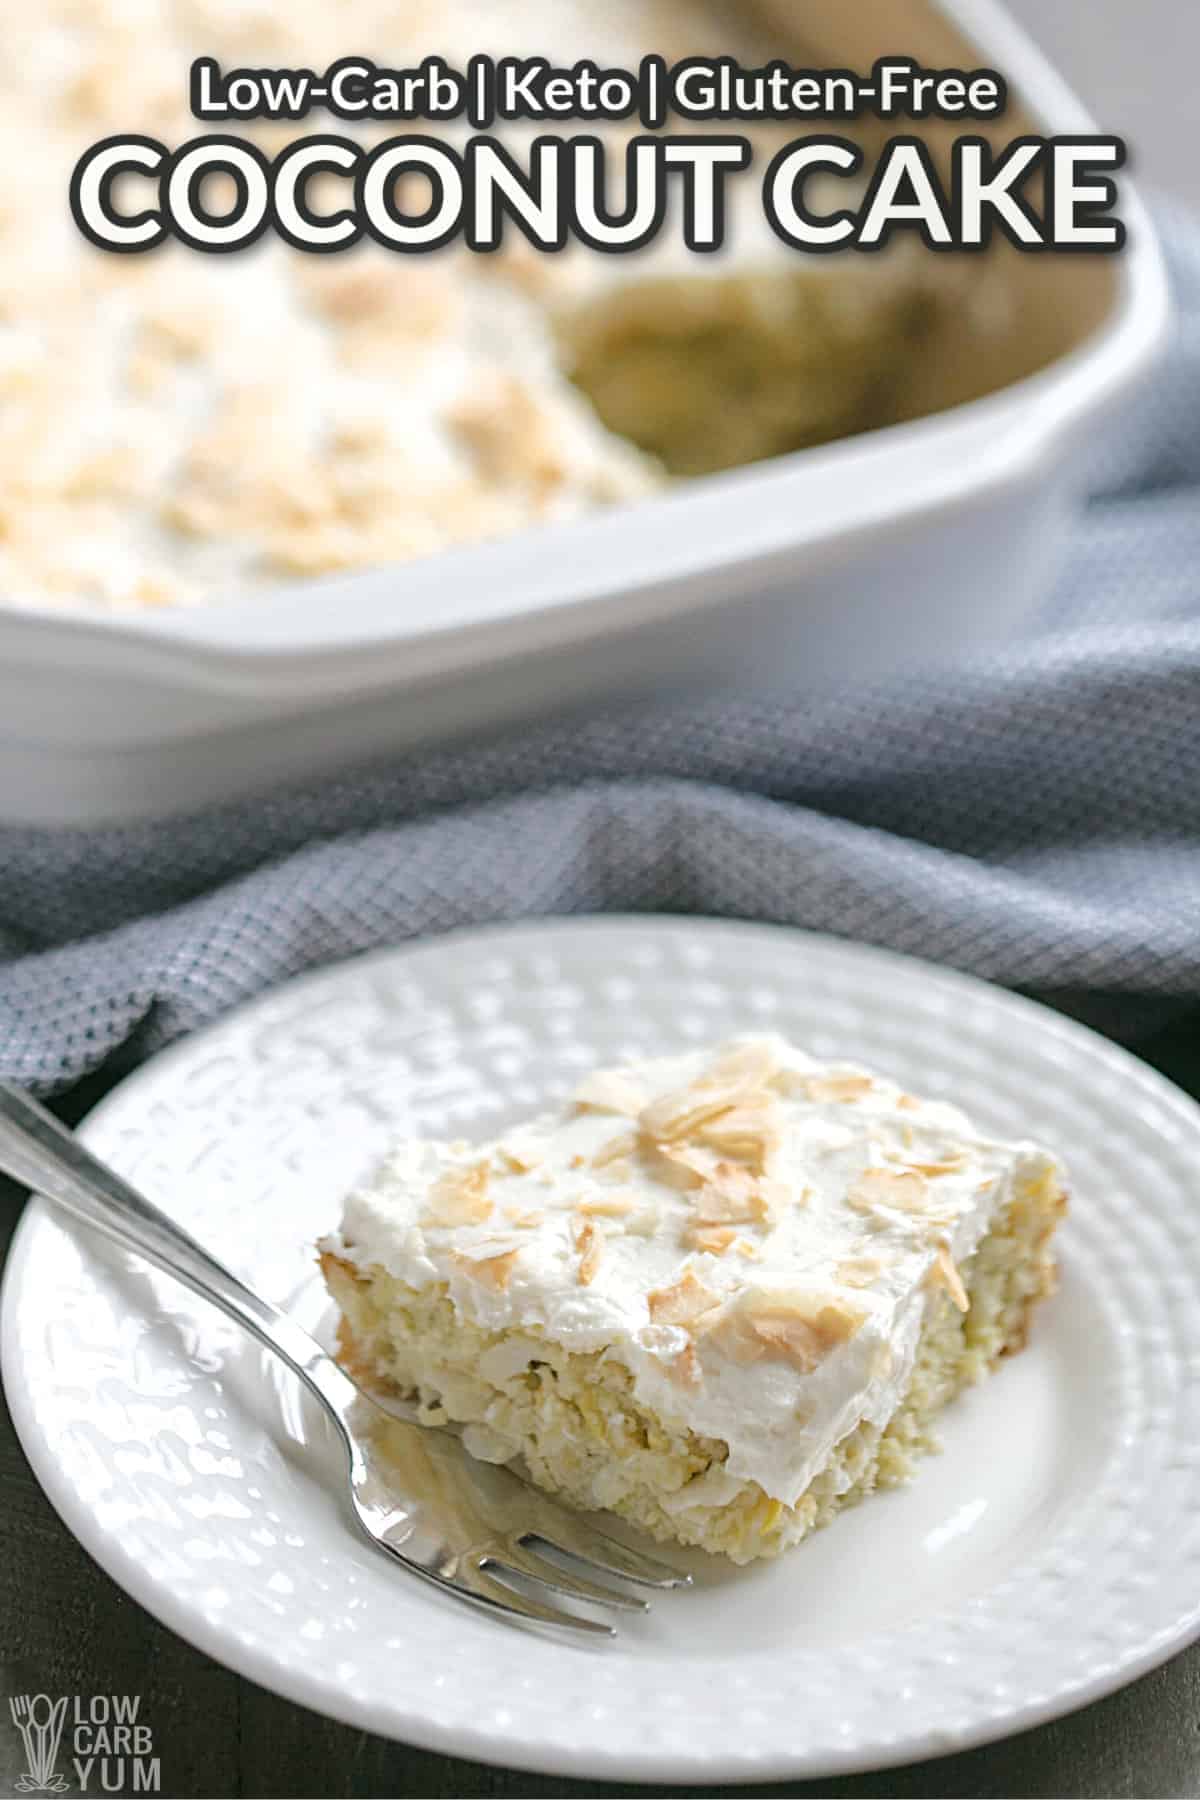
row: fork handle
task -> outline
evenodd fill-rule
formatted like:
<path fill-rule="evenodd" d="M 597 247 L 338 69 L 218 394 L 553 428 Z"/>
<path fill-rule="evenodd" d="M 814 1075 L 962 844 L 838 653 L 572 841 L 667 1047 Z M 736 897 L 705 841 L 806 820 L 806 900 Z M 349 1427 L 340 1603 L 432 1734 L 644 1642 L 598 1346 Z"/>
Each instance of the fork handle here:
<path fill-rule="evenodd" d="M 0 1081 L 0 1171 L 47 1198 L 129 1250 L 151 1262 L 213 1304 L 279 1356 L 325 1405 L 347 1436 L 342 1415 L 358 1396 L 358 1389 L 310 1335 L 266 1299 L 256 1293 L 126 1181 L 87 1150 L 81 1140 L 24 1091 Z"/>

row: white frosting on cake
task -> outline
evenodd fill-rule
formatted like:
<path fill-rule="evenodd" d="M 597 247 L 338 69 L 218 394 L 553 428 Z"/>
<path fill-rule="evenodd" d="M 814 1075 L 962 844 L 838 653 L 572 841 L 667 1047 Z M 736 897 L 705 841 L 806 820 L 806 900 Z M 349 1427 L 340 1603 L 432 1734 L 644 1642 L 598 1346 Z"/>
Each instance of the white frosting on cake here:
<path fill-rule="evenodd" d="M 1019 1185 L 1045 1176 L 1054 1160 L 1030 1143 L 998 1143 L 979 1134 L 956 1107 L 911 1098 L 893 1083 L 846 1063 L 821 1064 L 772 1036 L 630 1066 L 620 1082 L 594 1078 L 580 1090 L 595 1101 L 536 1119 L 486 1147 L 413 1140 L 398 1144 L 371 1181 L 347 1198 L 341 1232 L 323 1246 L 359 1268 L 382 1268 L 413 1289 L 444 1283 L 458 1311 L 485 1328 L 510 1335 L 486 1354 L 501 1381 L 538 1357 L 538 1332 L 573 1352 L 602 1352 L 628 1366 L 641 1404 L 729 1447 L 724 1467 L 705 1477 L 718 1504 L 737 1481 L 754 1480 L 772 1497 L 792 1505 L 859 1421 L 887 1422 L 908 1384 L 928 1295 L 938 1281 L 954 1289 L 957 1265 L 971 1254 Z M 732 1112 L 748 1093 L 751 1130 L 768 1118 L 763 1151 L 705 1147 L 704 1123 L 672 1140 L 685 1161 L 673 1163 L 655 1149 L 656 1101 L 689 1088 L 719 1105 L 724 1081 Z M 778 1319 L 819 1319 L 812 1358 L 740 1330 L 761 1308 Z M 721 1225 L 698 1224 L 724 1179 L 768 1216 Z M 703 1318 L 662 1322 L 679 1279 L 710 1291 Z M 713 1173 L 682 1190 L 687 1158 Z M 721 1251 L 697 1247 L 713 1231 L 730 1240 Z M 636 1151 L 626 1152 L 639 1108 L 643 1121 Z M 437 1222 L 470 1211 L 480 1215 L 455 1224 Z"/>

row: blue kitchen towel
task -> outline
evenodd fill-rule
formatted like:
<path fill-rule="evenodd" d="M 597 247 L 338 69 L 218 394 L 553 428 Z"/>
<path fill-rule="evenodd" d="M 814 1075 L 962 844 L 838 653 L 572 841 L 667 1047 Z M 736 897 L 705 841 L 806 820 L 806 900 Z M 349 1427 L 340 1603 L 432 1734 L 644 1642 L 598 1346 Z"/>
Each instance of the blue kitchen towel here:
<path fill-rule="evenodd" d="M 323 961 L 464 925 L 544 914 L 612 909 L 689 911 L 787 922 L 891 946 L 1052 998 L 1130 1037 L 1171 1009 L 1200 999 L 1200 236 L 1186 220 L 1165 223 L 1178 310 L 1170 354 L 1111 440 L 1099 446 L 1089 501 L 1080 508 L 1068 565 L 1037 629 L 1020 647 L 968 658 L 953 669 L 814 700 L 695 704 L 622 713 L 511 735 L 486 745 L 419 755 L 174 823 L 101 830 L 0 829 L 0 1075 L 52 1092 L 106 1063 L 143 1055 L 280 979 Z"/>

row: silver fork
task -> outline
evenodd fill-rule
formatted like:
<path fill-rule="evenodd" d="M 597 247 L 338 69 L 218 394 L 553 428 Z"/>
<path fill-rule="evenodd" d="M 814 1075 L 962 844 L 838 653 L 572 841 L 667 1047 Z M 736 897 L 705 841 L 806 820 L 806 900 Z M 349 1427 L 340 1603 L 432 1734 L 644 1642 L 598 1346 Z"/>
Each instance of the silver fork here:
<path fill-rule="evenodd" d="M 365 1536 L 390 1558 L 443 1590 L 502 1617 L 579 1634 L 613 1636 L 614 1627 L 554 1604 L 550 1595 L 630 1611 L 646 1611 L 647 1601 L 582 1574 L 579 1568 L 653 1590 L 687 1586 L 690 1579 L 656 1558 L 628 1547 L 556 1504 L 507 1469 L 471 1459 L 455 1434 L 412 1424 L 373 1402 L 300 1326 L 248 1286 L 83 1145 L 77 1137 L 23 1091 L 0 1082 L 0 1170 L 171 1275 L 219 1308 L 282 1359 L 323 1406 L 346 1449 L 353 1514 Z"/>

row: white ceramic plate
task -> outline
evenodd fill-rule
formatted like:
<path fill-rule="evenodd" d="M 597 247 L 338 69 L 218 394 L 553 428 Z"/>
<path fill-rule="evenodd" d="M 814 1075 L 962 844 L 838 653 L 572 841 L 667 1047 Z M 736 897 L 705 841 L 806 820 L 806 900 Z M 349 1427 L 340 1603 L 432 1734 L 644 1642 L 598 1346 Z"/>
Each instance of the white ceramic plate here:
<path fill-rule="evenodd" d="M 338 1217 L 340 1191 L 401 1127 L 482 1135 L 567 1089 L 584 1067 L 626 1051 L 660 1051 L 760 1025 L 780 1028 L 821 1054 L 852 1054 L 893 1073 L 909 1088 L 955 1097 L 996 1133 L 1041 1137 L 1069 1158 L 1075 1203 L 1062 1237 L 1063 1291 L 1039 1316 L 1030 1348 L 947 1416 L 944 1450 L 905 1492 L 874 1498 L 780 1562 L 740 1572 L 690 1555 L 696 1588 L 664 1598 L 601 1651 L 566 1646 L 484 1620 L 378 1561 L 339 1510 L 337 1456 L 319 1415 L 237 1330 L 178 1287 L 33 1204 L 17 1238 L 5 1291 L 3 1349 L 8 1390 L 23 1444 L 54 1505 L 93 1556 L 150 1611 L 196 1645 L 267 1687 L 357 1726 L 472 1758 L 578 1776 L 704 1782 L 819 1775 L 947 1752 L 1046 1719 L 1124 1683 L 1200 1632 L 1200 1111 L 1159 1077 L 1082 1029 L 989 987 L 891 955 L 774 928 L 701 921 L 587 920 L 475 933 L 367 958 L 293 983 L 151 1063 L 110 1096 L 87 1123 L 86 1138 L 249 1279 L 312 1323 L 323 1309 L 312 1279 L 312 1239 Z"/>

